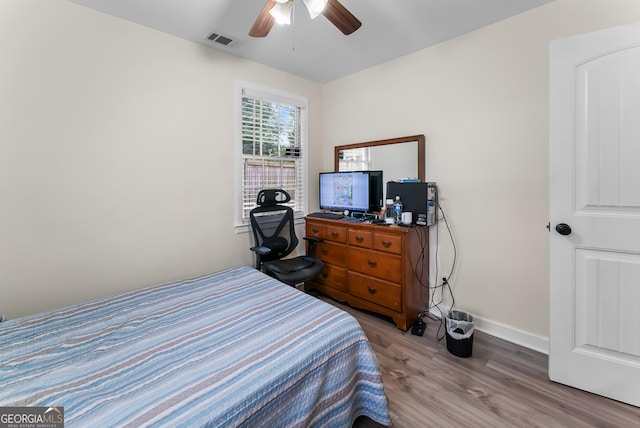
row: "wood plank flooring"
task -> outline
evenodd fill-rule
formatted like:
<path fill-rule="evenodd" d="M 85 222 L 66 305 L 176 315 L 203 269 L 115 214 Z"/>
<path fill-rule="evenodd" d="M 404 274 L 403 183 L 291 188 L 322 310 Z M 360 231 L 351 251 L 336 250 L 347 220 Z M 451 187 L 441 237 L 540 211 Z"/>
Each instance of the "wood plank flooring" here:
<path fill-rule="evenodd" d="M 640 408 L 624 404 L 552 382 L 547 377 L 547 356 L 477 331 L 474 334 L 473 353 L 470 358 L 459 358 L 448 352 L 445 339 L 438 341 L 436 337 L 439 321 L 428 319 L 426 333 L 421 337 L 399 330 L 389 320 L 343 305 L 324 296 L 319 296 L 324 300 L 355 315 L 367 335 L 380 365 L 394 428 L 451 427 L 640 427 Z M 381 426 L 365 418 L 359 418 L 353 427 L 366 428 Z"/>

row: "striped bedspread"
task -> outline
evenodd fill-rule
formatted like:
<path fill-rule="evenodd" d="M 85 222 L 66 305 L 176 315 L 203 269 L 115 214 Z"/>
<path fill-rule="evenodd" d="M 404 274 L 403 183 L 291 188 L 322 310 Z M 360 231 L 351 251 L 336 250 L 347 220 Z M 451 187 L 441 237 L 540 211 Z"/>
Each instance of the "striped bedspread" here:
<path fill-rule="evenodd" d="M 348 314 L 248 267 L 238 267 L 191 280 L 139 290 L 62 309 L 0 323 L 0 406 L 63 406 L 67 426 L 96 427 L 126 426 L 303 427 L 350 427 L 357 416 L 364 415 L 384 425 L 391 424 L 376 359 L 357 321 Z"/>

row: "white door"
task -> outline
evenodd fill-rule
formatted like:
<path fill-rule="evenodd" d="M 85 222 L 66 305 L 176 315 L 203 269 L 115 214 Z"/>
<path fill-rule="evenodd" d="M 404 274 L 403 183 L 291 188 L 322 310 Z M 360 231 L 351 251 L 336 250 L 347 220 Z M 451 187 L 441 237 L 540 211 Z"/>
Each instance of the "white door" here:
<path fill-rule="evenodd" d="M 550 339 L 549 375 L 552 380 L 640 407 L 640 24 L 615 28 L 555 41 L 551 44 L 550 107 Z"/>

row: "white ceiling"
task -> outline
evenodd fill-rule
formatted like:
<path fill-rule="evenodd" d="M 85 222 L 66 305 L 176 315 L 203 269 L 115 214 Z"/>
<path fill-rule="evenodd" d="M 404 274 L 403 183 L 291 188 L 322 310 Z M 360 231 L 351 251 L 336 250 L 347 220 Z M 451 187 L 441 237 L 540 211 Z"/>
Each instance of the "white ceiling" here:
<path fill-rule="evenodd" d="M 303 3 L 299 0 L 294 5 L 293 26 L 274 26 L 267 38 L 252 38 L 246 35 L 267 0 L 70 0 L 70 1 L 186 39 L 321 83 L 325 83 L 384 62 L 436 44 L 547 3 L 553 0 L 339 0 L 342 4 L 362 22 L 362 27 L 351 35 L 345 36 L 322 15 L 311 21 Z M 213 32 L 234 40 L 228 47 L 206 39 Z"/>

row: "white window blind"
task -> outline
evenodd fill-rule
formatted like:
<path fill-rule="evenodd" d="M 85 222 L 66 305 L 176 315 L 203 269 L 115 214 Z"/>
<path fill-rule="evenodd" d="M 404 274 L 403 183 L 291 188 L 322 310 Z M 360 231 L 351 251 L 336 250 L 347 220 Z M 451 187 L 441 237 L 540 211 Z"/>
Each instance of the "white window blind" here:
<path fill-rule="evenodd" d="M 286 190 L 293 200 L 288 204 L 301 216 L 304 205 L 305 172 L 303 159 L 304 151 L 306 103 L 296 99 L 253 89 L 243 88 L 241 92 L 241 105 L 242 183 L 242 223 L 248 222 L 249 212 L 256 204 L 257 195 L 260 190 L 270 188 L 278 188 Z"/>
<path fill-rule="evenodd" d="M 343 149 L 339 154 L 339 171 L 362 171 L 371 169 L 370 164 L 371 160 L 370 155 L 370 147 L 364 147 L 362 148 L 351 149 L 344 151 Z"/>

